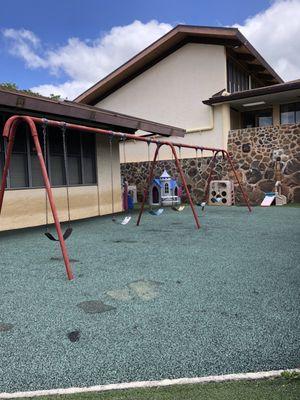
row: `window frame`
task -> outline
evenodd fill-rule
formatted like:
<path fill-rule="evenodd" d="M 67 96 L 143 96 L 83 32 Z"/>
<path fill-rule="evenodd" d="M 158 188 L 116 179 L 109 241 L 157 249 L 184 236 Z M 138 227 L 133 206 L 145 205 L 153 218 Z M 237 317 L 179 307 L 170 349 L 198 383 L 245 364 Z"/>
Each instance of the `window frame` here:
<path fill-rule="evenodd" d="M 98 172 L 97 148 L 97 144 L 96 135 L 93 133 L 89 133 L 79 132 L 80 138 L 80 153 L 81 177 L 82 183 L 73 184 L 69 184 L 68 187 L 94 186 L 98 186 Z M 26 174 L 27 174 L 26 178 L 29 186 L 25 186 L 13 187 L 11 184 L 11 175 L 9 170 L 8 172 L 6 190 L 22 190 L 27 189 L 31 190 L 36 189 L 40 189 L 45 187 L 44 185 L 40 186 L 33 186 L 32 171 L 32 157 L 30 145 L 30 134 L 27 124 L 26 127 L 26 161 L 27 169 Z M 94 172 L 93 176 L 94 182 L 92 183 L 85 183 L 84 169 L 83 144 L 83 137 L 87 135 L 93 135 L 93 151 L 91 151 L 93 167 L 94 167 Z M 68 186 L 65 184 L 54 185 L 51 183 L 52 179 L 51 172 L 51 159 L 50 150 L 49 135 L 47 135 L 47 161 L 46 165 L 49 179 L 51 184 L 51 187 L 55 188 L 64 187 Z M 3 157 L 3 166 L 1 164 L 0 166 L 3 171 L 5 161 L 5 157 L 7 145 L 6 141 L 2 139 L 4 144 L 3 148 L 4 148 L 3 156 L 1 151 L 0 158 Z M 2 115 L 2 124 L 5 124 L 6 118 Z M 40 142 L 41 147 L 43 151 L 43 143 Z M 68 159 L 69 154 L 67 154 L 67 163 Z M 66 171 L 63 171 L 64 176 Z"/>
<path fill-rule="evenodd" d="M 273 126 L 274 123 L 273 108 L 268 107 L 266 108 L 251 110 L 243 111 L 241 114 L 241 129 L 248 129 Z M 258 124 L 259 118 L 271 118 L 272 121 L 270 125 L 260 125 Z M 245 116 L 247 115 L 251 116 L 254 120 L 254 125 L 250 127 L 247 127 L 245 123 Z M 262 114 L 265 113 L 269 113 L 269 115 L 268 116 L 260 115 L 258 114 Z"/>
<path fill-rule="evenodd" d="M 298 101 L 294 102 L 292 102 L 281 104 L 280 105 L 280 125 L 289 125 L 298 124 L 300 123 L 300 119 L 297 123 L 296 118 L 296 113 L 299 112 L 300 112 L 300 102 Z M 282 122 L 282 115 L 283 113 L 282 108 L 286 106 L 293 106 L 294 109 L 290 111 L 286 111 L 293 113 L 294 118 L 293 122 L 289 122 L 285 123 Z M 299 107 L 299 109 L 297 109 L 297 104 Z"/>
<path fill-rule="evenodd" d="M 165 182 L 164 185 L 164 193 L 165 195 L 169 195 L 170 193 L 170 187 L 169 182 Z M 166 189 L 167 187 L 167 191 Z"/>

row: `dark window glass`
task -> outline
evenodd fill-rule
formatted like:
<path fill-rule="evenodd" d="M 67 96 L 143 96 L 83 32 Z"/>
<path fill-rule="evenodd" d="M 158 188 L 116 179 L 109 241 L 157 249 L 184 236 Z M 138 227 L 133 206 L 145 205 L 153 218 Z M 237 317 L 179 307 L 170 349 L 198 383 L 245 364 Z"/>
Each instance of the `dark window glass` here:
<path fill-rule="evenodd" d="M 57 129 L 48 127 L 48 138 L 50 158 L 49 162 L 50 164 L 50 173 L 51 181 L 52 185 L 57 186 L 61 186 L 66 184 L 64 164 L 63 147 L 62 133 L 60 129 Z"/>
<path fill-rule="evenodd" d="M 0 182 L 2 181 L 2 177 L 4 165 L 5 155 L 4 140 L 2 135 L 4 123 L 4 118 L 0 116 Z"/>
<path fill-rule="evenodd" d="M 227 88 L 228 92 L 233 93 L 239 91 L 243 91 L 249 89 L 249 74 L 245 71 L 237 64 L 230 60 L 227 60 Z"/>
<path fill-rule="evenodd" d="M 41 171 L 40 163 L 37 155 L 37 151 L 32 137 L 33 136 L 29 135 L 30 157 L 31 171 L 32 187 L 40 187 L 44 186 L 44 183 Z M 45 157 L 44 153 L 44 149 L 43 136 L 41 132 L 38 132 L 39 141 L 41 146 L 44 157 Z"/>
<path fill-rule="evenodd" d="M 12 155 L 8 180 L 8 187 L 16 188 L 27 187 L 43 187 L 44 185 L 39 161 L 33 139 L 25 124 L 18 127 L 15 139 Z M 67 159 L 70 185 L 93 184 L 97 183 L 96 176 L 95 139 L 94 134 L 83 133 L 67 130 L 66 135 L 66 141 Z M 47 167 L 51 184 L 55 186 L 61 186 L 66 185 L 62 131 L 58 128 L 49 126 L 47 128 L 47 141 L 46 145 L 47 155 Z M 5 158 L 4 145 L 4 140 L 1 134 L 5 121 L 10 115 L 3 114 L 0 120 L 0 180 L 2 176 Z M 44 147 L 42 130 L 40 126 L 38 133 L 40 145 L 44 154 Z"/>
<path fill-rule="evenodd" d="M 68 131 L 66 137 L 66 144 L 68 157 L 68 161 L 69 183 L 71 185 L 82 184 L 81 161 L 81 146 L 80 133 L 77 131 Z"/>
<path fill-rule="evenodd" d="M 272 113 L 272 109 L 267 109 L 263 110 L 256 110 L 245 112 L 242 113 L 243 128 L 259 127 L 272 125 L 273 121 Z"/>
<path fill-rule="evenodd" d="M 289 124 L 300 123 L 300 102 L 296 102 L 298 103 L 293 103 L 282 105 L 281 104 L 280 110 L 280 114 L 281 124 Z"/>
<path fill-rule="evenodd" d="M 4 140 L 2 136 L 0 136 L 0 183 L 2 179 L 2 177 L 4 166 L 4 158 L 5 160 L 4 154 L 5 156 L 4 147 Z M 2 128 L 0 132 L 1 134 L 2 130 Z"/>
<path fill-rule="evenodd" d="M 28 132 L 26 126 L 22 124 L 19 126 L 15 136 L 15 139 L 12 154 L 10 166 L 10 186 L 13 188 L 18 188 L 25 187 L 29 186 L 28 171 L 27 143 Z"/>
<path fill-rule="evenodd" d="M 96 174 L 95 151 L 95 139 L 94 135 L 86 134 L 82 134 L 82 147 L 83 163 L 83 167 L 84 183 L 87 184 L 91 184 L 96 183 Z"/>

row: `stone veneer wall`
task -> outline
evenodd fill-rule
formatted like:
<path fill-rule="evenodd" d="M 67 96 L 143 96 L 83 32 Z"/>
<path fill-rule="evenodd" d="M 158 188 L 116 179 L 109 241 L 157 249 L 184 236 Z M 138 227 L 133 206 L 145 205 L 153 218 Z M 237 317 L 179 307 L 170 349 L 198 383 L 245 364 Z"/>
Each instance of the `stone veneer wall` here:
<path fill-rule="evenodd" d="M 263 198 L 265 192 L 273 191 L 276 181 L 281 181 L 282 185 L 282 194 L 286 195 L 289 202 L 300 202 L 300 124 L 294 125 L 283 125 L 264 127 L 235 130 L 229 132 L 228 141 L 228 150 L 232 155 L 238 167 L 240 175 L 253 204 L 259 204 Z"/>
<path fill-rule="evenodd" d="M 287 197 L 289 202 L 300 202 L 300 124 L 296 124 L 234 130 L 229 132 L 228 139 L 228 150 L 231 154 L 239 176 L 252 204 L 259 204 L 262 200 L 265 192 L 273 191 L 276 180 L 280 180 L 282 184 L 282 191 Z M 208 167 L 211 157 L 199 159 L 194 158 L 181 160 L 181 164 L 194 200 L 198 202 L 202 200 L 209 171 Z M 122 164 L 121 173 L 130 184 L 137 184 L 139 199 L 145 186 L 149 166 L 147 162 Z M 235 181 L 234 176 L 227 163 L 222 158 L 218 156 L 212 179 L 231 179 Z M 172 159 L 158 162 L 154 176 L 159 176 L 165 168 L 173 177 L 179 177 Z M 243 203 L 241 192 L 236 185 L 236 203 Z"/>

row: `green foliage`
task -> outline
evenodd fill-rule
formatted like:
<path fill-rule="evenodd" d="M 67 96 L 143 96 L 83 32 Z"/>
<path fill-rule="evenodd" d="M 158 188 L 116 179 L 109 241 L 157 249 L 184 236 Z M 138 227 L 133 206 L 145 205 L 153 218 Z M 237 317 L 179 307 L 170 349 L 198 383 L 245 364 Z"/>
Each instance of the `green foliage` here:
<path fill-rule="evenodd" d="M 300 379 L 300 373 L 296 371 L 283 371 L 281 374 L 282 377 L 289 380 Z"/>
<path fill-rule="evenodd" d="M 0 83 L 0 89 L 5 89 L 9 90 L 16 91 L 26 94 L 39 97 L 46 97 L 37 92 L 34 92 L 29 89 L 20 89 L 17 85 L 16 83 L 10 82 L 2 82 L 4 83 Z M 47 98 L 58 101 L 61 100 L 61 96 L 60 95 L 50 94 L 51 95 Z"/>
<path fill-rule="evenodd" d="M 18 90 L 18 88 L 16 84 L 11 82 L 2 82 L 4 83 L 0 83 L 0 88 L 11 90 Z"/>

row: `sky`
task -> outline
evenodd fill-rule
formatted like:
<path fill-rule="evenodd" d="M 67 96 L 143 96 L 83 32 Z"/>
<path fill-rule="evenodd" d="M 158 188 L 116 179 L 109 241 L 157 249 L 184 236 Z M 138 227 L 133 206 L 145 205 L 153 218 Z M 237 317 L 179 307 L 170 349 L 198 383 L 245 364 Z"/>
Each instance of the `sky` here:
<path fill-rule="evenodd" d="M 138 0 L 11 0 L 3 2 L 0 15 L 0 82 L 13 82 L 23 89 L 31 89 L 45 95 L 58 94 L 71 100 L 115 69 L 178 24 L 186 24 L 208 26 L 237 26 L 246 37 L 284 80 L 300 79 L 300 0 Z"/>

